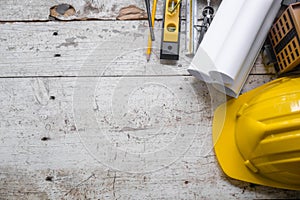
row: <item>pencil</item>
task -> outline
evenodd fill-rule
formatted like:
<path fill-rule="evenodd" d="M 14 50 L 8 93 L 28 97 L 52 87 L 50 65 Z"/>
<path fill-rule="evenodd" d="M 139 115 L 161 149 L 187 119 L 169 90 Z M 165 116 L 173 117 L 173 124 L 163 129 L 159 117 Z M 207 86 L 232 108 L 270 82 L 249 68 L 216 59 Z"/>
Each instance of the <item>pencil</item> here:
<path fill-rule="evenodd" d="M 150 30 L 152 42 L 153 40 L 154 42 L 155 38 L 153 30 L 151 15 L 150 10 L 150 0 L 145 0 L 147 12 L 148 20 L 149 28 Z"/>
<path fill-rule="evenodd" d="M 147 63 L 150 59 L 152 44 L 152 39 L 150 34 L 148 37 L 148 47 L 146 53 Z M 151 23 L 152 21 L 152 29 L 154 26 L 155 20 L 156 10 L 157 0 L 153 0 L 152 12 L 151 17 L 152 15 Z"/>

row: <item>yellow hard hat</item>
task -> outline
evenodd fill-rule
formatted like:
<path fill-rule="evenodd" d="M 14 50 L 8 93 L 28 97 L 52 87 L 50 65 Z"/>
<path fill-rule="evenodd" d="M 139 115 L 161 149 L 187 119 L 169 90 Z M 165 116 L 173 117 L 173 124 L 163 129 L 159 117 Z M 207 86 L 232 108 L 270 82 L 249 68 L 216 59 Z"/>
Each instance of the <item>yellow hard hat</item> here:
<path fill-rule="evenodd" d="M 230 177 L 240 180 L 252 183 L 274 187 L 297 190 L 300 190 L 300 78 L 281 78 L 266 84 L 242 95 L 237 99 L 233 99 L 218 107 L 215 112 L 213 122 L 213 139 L 215 152 L 219 163 L 224 172 Z"/>

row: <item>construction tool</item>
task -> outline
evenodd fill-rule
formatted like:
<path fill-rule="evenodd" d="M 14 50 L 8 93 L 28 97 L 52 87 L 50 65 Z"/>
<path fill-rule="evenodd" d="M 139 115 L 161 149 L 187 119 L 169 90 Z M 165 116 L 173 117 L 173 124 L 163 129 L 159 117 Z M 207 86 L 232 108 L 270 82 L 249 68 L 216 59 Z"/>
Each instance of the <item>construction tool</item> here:
<path fill-rule="evenodd" d="M 197 12 L 198 8 L 197 4 L 197 0 L 186 0 L 186 21 L 185 25 L 186 35 L 185 46 L 187 53 L 187 55 L 193 55 L 196 53 L 197 47 L 196 49 L 197 39 L 197 30 L 195 27 L 197 23 Z"/>
<path fill-rule="evenodd" d="M 251 91 L 245 93 L 236 99 L 232 99 L 226 103 L 220 105 L 214 112 L 214 116 L 212 128 L 212 136 L 216 157 L 221 167 L 225 174 L 232 178 L 250 183 L 285 189 L 300 190 L 300 171 L 299 167 L 300 163 L 300 137 L 299 133 L 300 127 L 299 121 L 300 121 L 299 109 L 300 95 L 299 90 L 300 78 L 290 78 L 284 77 L 265 84 Z"/>
<path fill-rule="evenodd" d="M 156 40 L 155 39 L 154 33 L 153 29 L 152 20 L 150 9 L 150 4 L 149 0 L 145 0 L 146 7 L 148 19 L 149 28 L 151 36 L 152 41 Z"/>
<path fill-rule="evenodd" d="M 147 63 L 150 59 L 151 52 L 152 46 L 152 41 L 151 34 L 150 32 L 148 39 L 148 45 L 146 53 Z M 153 31 L 155 20 L 156 10 L 157 0 L 153 0 L 152 13 L 151 12 L 152 20 L 151 18 L 152 25 L 152 29 Z"/>
<path fill-rule="evenodd" d="M 180 25 L 181 21 L 180 20 L 181 0 L 166 0 L 165 3 L 164 8 L 163 28 L 162 35 L 161 48 L 160 55 L 160 59 L 174 60 L 178 60 L 179 58 L 179 49 Z"/>
<path fill-rule="evenodd" d="M 213 19 L 214 10 L 213 7 L 210 6 L 210 0 L 207 0 L 207 6 L 204 7 L 202 14 L 204 18 L 203 19 L 202 25 L 196 25 L 196 27 L 199 27 L 199 37 L 197 45 L 197 49 L 202 41 L 204 36 L 210 25 Z"/>

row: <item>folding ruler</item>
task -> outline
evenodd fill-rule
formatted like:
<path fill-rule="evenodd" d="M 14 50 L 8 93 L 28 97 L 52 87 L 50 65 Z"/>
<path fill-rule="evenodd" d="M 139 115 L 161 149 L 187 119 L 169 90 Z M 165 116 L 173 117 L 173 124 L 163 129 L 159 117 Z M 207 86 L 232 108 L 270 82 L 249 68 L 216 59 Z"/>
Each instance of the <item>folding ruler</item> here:
<path fill-rule="evenodd" d="M 197 47 L 197 29 L 194 27 L 196 26 L 198 22 L 197 15 L 198 6 L 197 4 L 197 0 L 186 0 L 186 22 L 185 26 L 186 34 L 186 42 L 185 47 L 187 51 L 187 55 L 193 55 L 196 53 Z"/>

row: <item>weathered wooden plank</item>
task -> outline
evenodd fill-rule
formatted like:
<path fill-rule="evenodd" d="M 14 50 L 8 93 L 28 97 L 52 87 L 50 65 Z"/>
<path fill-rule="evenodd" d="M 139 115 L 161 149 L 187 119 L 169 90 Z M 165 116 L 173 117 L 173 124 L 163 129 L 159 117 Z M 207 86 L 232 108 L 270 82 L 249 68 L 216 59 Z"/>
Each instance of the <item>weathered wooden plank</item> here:
<path fill-rule="evenodd" d="M 257 186 L 227 178 L 221 171 L 214 156 L 211 141 L 211 127 L 212 107 L 225 100 L 223 96 L 191 77 L 171 76 L 167 77 L 138 77 L 38 78 L 0 78 L 1 109 L 0 116 L 0 196 L 6 199 L 81 199 L 128 198 L 204 199 L 279 198 L 300 198 L 299 192 Z M 268 77 L 250 76 L 245 89 L 250 90 L 265 81 Z M 174 151 L 172 144 L 176 144 L 178 149 Z"/>
<path fill-rule="evenodd" d="M 1 0 L 0 17 L 0 21 L 20 21 L 45 20 L 49 20 L 50 8 L 53 6 L 65 3 L 73 6 L 76 12 L 74 16 L 69 19 L 82 19 L 86 18 L 101 19 L 115 19 L 118 14 L 120 9 L 127 6 L 131 5 L 135 5 L 143 9 L 145 8 L 144 2 L 139 0 L 129 1 L 112 1 L 106 0 L 98 1 L 90 0 L 86 1 L 82 0 L 69 1 L 71 0 L 64 1 L 58 0 L 42 1 L 34 0 L 19 2 L 15 0 L 9 0 L 7 1 Z M 160 2 L 158 7 L 162 7 L 162 3 Z"/>
<path fill-rule="evenodd" d="M 188 75 L 187 68 L 191 60 L 190 57 L 185 56 L 184 29 L 181 37 L 181 53 L 180 60 L 174 64 L 161 64 L 159 59 L 161 30 L 160 29 L 161 23 L 156 23 L 156 40 L 153 44 L 154 50 L 150 62 L 146 62 L 145 54 L 147 45 L 148 29 L 147 22 L 139 21 L 117 21 L 113 23 L 107 21 L 89 22 L 81 22 L 57 23 L 53 22 L 43 23 L 9 23 L 0 25 L 0 76 L 5 77 L 9 76 L 13 77 L 32 76 L 94 76 L 105 75 L 109 76 L 124 75 Z M 261 74 L 270 72 L 270 70 L 261 65 L 259 61 L 254 70 L 254 73 Z"/>
<path fill-rule="evenodd" d="M 45 20 L 49 20 L 50 8 L 56 5 L 63 4 L 69 4 L 74 7 L 75 11 L 75 15 L 70 17 L 65 18 L 61 17 L 60 19 L 64 20 L 83 19 L 110 19 L 114 20 L 119 14 L 120 9 L 128 6 L 133 5 L 142 9 L 146 10 L 144 1 L 137 0 L 127 1 L 91 0 L 77 0 L 73 1 L 67 0 L 64 1 L 60 0 L 27 0 L 20 2 L 16 0 L 1 0 L 0 3 L 1 4 L 0 11 L 0 21 L 22 21 Z M 157 12 L 156 19 L 162 19 L 164 1 L 157 1 Z M 221 1 L 222 0 L 212 0 L 211 5 L 216 8 L 217 8 Z M 207 2 L 202 1 L 198 1 L 200 11 Z M 182 4 L 182 16 L 185 17 L 185 0 L 184 0 Z M 201 12 L 199 12 L 199 18 L 201 18 Z"/>
<path fill-rule="evenodd" d="M 147 22 L 135 21 L 110 23 L 112 22 L 87 22 L 61 23 L 9 24 L 2 25 L 1 34 L 1 76 L 67 76 L 81 75 L 88 76 L 100 75 L 104 73 L 108 70 L 113 71 L 109 75 L 121 75 L 125 72 L 132 71 L 135 67 L 142 71 L 135 74 L 147 74 L 146 70 L 141 68 L 146 65 L 153 66 L 157 64 L 158 58 L 147 64 L 145 56 L 148 31 Z M 112 66 L 113 60 L 123 56 L 124 53 L 124 59 L 120 58 L 116 61 L 118 65 Z M 153 45 L 159 45 L 159 40 L 157 36 L 157 42 Z"/>
<path fill-rule="evenodd" d="M 211 141 L 211 121 L 214 108 L 227 98 L 204 83 L 196 80 L 185 71 L 191 59 L 184 56 L 184 37 L 182 37 L 180 62 L 164 64 L 159 62 L 160 30 L 161 22 L 156 23 L 156 33 L 157 39 L 154 43 L 154 53 L 148 64 L 144 55 L 148 34 L 147 21 L 89 21 L 85 22 L 11 23 L 0 24 L 0 164 L 0 199 L 146 199 L 185 199 L 300 198 L 300 192 L 282 190 L 254 185 L 230 179 L 224 175 L 220 169 L 213 153 Z M 75 19 L 92 18 L 114 20 L 120 8 L 131 4 L 144 8 L 144 1 L 119 2 L 99 1 L 26 1 L 20 4 L 14 0 L 1 2 L 0 21 L 15 21 L 48 20 L 49 8 L 60 3 L 70 3 L 76 10 Z M 275 78 L 264 73 L 273 73 L 272 69 L 264 69 L 259 58 L 252 73 L 262 75 L 250 76 L 242 93 Z M 162 2 L 159 1 L 157 18 L 161 18 Z M 220 1 L 212 1 L 214 6 Z"/>

